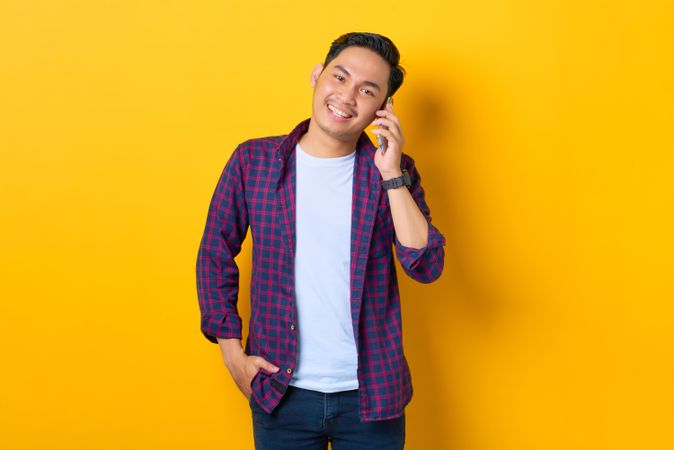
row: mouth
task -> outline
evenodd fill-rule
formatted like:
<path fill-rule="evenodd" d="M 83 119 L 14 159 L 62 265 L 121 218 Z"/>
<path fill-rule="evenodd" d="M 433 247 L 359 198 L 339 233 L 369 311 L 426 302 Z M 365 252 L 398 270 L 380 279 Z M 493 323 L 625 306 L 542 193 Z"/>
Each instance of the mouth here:
<path fill-rule="evenodd" d="M 328 114 L 336 121 L 340 122 L 344 122 L 349 120 L 354 116 L 350 114 L 337 108 L 330 104 L 327 104 L 326 107 Z"/>

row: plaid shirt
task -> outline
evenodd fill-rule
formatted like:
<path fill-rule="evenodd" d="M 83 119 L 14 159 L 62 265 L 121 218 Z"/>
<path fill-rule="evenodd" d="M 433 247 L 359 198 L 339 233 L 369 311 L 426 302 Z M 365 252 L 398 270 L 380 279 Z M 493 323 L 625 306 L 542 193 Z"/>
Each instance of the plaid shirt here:
<path fill-rule="evenodd" d="M 260 356 L 281 368 L 274 374 L 261 368 L 251 381 L 252 399 L 270 414 L 282 399 L 297 363 L 297 313 L 294 295 L 295 207 L 295 150 L 298 140 L 308 129 L 310 119 L 305 119 L 289 134 L 247 140 L 238 145 L 225 165 L 211 200 L 204 233 L 199 247 L 196 268 L 198 297 L 201 316 L 201 332 L 210 342 L 217 343 L 217 338 L 242 338 L 242 321 L 237 309 L 239 272 L 235 259 L 250 226 L 253 241 L 250 326 L 245 348 L 247 354 Z M 439 277 L 443 269 L 445 238 L 431 222 L 430 213 L 413 159 L 403 152 L 400 169 L 408 169 L 412 182 L 410 192 L 428 221 L 428 243 L 422 250 L 403 246 L 396 237 L 387 193 L 381 186 L 382 177 L 374 164 L 375 147 L 364 131 L 358 139 L 353 182 L 350 279 L 350 297 L 353 332 L 358 351 L 359 413 L 362 422 L 398 418 L 412 397 L 411 373 L 403 351 L 401 309 L 393 249 L 405 273 L 419 282 L 430 283 Z"/>

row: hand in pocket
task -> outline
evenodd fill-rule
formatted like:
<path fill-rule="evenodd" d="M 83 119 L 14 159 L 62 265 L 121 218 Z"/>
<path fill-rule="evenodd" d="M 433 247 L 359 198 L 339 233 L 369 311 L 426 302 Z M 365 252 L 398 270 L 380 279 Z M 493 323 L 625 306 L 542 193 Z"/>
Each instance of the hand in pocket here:
<path fill-rule="evenodd" d="M 251 393 L 251 382 L 260 369 L 273 373 L 274 373 L 281 369 L 258 355 L 246 355 L 244 352 L 241 357 L 232 362 L 230 369 L 233 378 L 239 389 L 247 399 L 250 399 Z"/>

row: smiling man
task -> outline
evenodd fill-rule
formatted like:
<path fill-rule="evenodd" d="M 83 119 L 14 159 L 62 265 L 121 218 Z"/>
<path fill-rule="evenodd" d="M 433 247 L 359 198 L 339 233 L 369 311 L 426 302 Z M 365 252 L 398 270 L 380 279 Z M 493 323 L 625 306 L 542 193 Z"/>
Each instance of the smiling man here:
<path fill-rule="evenodd" d="M 210 342 L 218 343 L 225 363 L 239 389 L 250 403 L 256 449 L 326 449 L 330 440 L 333 450 L 403 449 L 405 440 L 405 408 L 412 396 L 411 374 L 403 350 L 400 300 L 394 255 L 407 275 L 423 284 L 436 280 L 443 270 L 445 238 L 431 222 L 430 212 L 413 158 L 403 152 L 404 141 L 400 121 L 394 112 L 391 97 L 402 84 L 404 72 L 400 66 L 398 48 L 386 37 L 371 33 L 348 33 L 333 41 L 324 64 L 316 64 L 309 79 L 314 90 L 312 117 L 301 122 L 287 135 L 250 139 L 238 145 L 225 165 L 212 198 L 198 254 L 196 271 L 202 333 Z M 246 346 L 242 348 L 242 320 L 238 313 L 239 271 L 235 259 L 250 226 L 253 239 L 250 324 Z M 364 130 L 371 124 L 380 126 L 372 132 L 381 137 L 382 145 L 375 147 Z"/>

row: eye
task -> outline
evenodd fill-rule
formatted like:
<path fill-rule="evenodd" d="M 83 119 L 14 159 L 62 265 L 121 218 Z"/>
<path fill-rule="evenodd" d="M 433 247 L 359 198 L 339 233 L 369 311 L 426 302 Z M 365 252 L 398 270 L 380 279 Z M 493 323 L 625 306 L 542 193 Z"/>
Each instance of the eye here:
<path fill-rule="evenodd" d="M 365 90 L 368 94 L 366 95 L 374 96 L 374 93 L 368 89 L 365 89 Z"/>
<path fill-rule="evenodd" d="M 342 81 L 344 77 L 340 75 L 336 74 L 338 75 L 334 75 L 335 77 L 336 78 L 340 81 Z"/>

